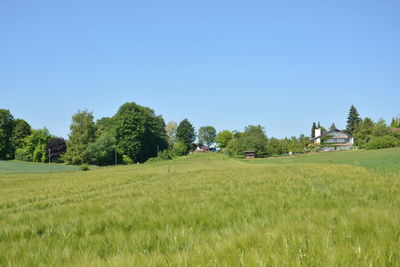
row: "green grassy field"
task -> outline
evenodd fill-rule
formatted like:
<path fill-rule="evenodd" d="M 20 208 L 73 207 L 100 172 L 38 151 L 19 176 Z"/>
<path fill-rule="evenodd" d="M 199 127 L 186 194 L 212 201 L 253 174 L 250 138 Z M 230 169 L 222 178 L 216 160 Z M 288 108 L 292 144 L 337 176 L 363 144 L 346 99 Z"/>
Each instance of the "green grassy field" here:
<path fill-rule="evenodd" d="M 197 154 L 171 161 L 99 169 L 86 172 L 0 175 L 0 266 L 60 266 L 239 266 L 350 266 L 400 266 L 400 176 L 399 148 L 390 150 L 326 153 L 285 159 L 237 160 L 214 154 Z"/>
<path fill-rule="evenodd" d="M 59 172 L 76 171 L 80 168 L 76 166 L 57 164 L 33 163 L 28 162 L 16 161 L 0 161 L 0 175 L 3 174 L 27 173 L 40 173 Z"/>

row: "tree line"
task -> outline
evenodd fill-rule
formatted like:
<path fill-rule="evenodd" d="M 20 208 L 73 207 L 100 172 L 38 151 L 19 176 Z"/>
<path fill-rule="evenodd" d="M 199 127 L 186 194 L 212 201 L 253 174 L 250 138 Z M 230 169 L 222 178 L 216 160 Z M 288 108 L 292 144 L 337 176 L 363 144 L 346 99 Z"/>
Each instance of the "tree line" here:
<path fill-rule="evenodd" d="M 315 137 L 315 129 L 320 128 L 323 134 L 328 130 L 318 122 L 312 124 L 311 135 L 278 139 L 268 137 L 265 132 L 265 128 L 259 125 L 249 125 L 242 131 L 235 131 L 223 130 L 219 132 L 212 126 L 204 126 L 199 128 L 198 133 L 188 119 L 183 119 L 180 123 L 174 122 L 166 123 L 161 115 L 157 115 L 153 109 L 131 102 L 122 105 L 112 117 L 105 117 L 95 121 L 93 114 L 86 110 L 79 110 L 73 115 L 67 140 L 51 135 L 47 129 L 34 129 L 24 120 L 19 118 L 15 119 L 9 110 L 0 109 L 0 159 L 5 160 L 13 159 L 36 162 L 55 162 L 71 164 L 87 164 L 104 165 L 140 163 L 149 160 L 164 160 L 188 154 L 195 149 L 194 143 L 197 139 L 198 143 L 210 146 L 214 144 L 223 152 L 231 156 L 242 157 L 244 151 L 252 150 L 260 157 L 288 154 L 288 152 L 299 153 L 310 151 L 318 151 L 318 147 L 310 142 L 311 138 Z M 356 147 L 370 149 L 400 146 L 400 118 L 393 118 L 389 125 L 382 119 L 376 122 L 367 117 L 362 119 L 355 107 L 351 106 L 347 120 L 346 131 L 353 135 Z M 336 125 L 332 123 L 329 130 L 336 129 Z"/>

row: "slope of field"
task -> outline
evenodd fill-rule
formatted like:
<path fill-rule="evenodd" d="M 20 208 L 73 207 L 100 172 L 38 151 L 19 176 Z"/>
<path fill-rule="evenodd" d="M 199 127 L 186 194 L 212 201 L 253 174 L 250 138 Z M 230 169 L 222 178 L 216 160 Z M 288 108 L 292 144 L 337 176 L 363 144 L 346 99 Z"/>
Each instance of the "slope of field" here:
<path fill-rule="evenodd" d="M 377 172 L 390 174 L 395 173 L 400 174 L 400 148 L 389 148 L 391 149 L 386 149 L 366 151 L 363 150 L 357 151 L 327 152 L 304 155 L 261 159 L 249 160 L 248 163 L 273 164 L 304 163 L 322 163 L 345 164 L 364 167 L 370 170 L 377 171 Z"/>
<path fill-rule="evenodd" d="M 0 161 L 0 174 L 27 173 L 41 173 L 56 172 L 76 171 L 80 168 L 76 166 L 65 165 L 59 164 L 53 164 L 35 163 L 16 161 Z"/>
<path fill-rule="evenodd" d="M 214 154 L 197 154 L 187 157 L 165 162 L 97 169 L 87 172 L 36 174 L 12 174 L 0 176 L 0 266 L 57 266 L 61 265 L 98 266 L 247 266 L 283 265 L 354 266 L 386 265 L 398 266 L 400 261 L 400 176 L 394 173 L 380 173 L 364 167 L 330 163 L 265 163 L 251 164 L 244 160 L 235 160 Z M 380 160 L 376 151 L 365 151 L 358 155 L 362 158 L 371 152 Z M 340 157 L 333 152 L 333 158 Z"/>

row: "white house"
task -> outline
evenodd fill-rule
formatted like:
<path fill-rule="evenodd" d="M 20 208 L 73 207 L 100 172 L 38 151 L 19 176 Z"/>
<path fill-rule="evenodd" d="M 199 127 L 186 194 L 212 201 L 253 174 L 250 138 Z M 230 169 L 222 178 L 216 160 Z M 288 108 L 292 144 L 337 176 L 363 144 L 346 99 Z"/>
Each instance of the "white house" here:
<path fill-rule="evenodd" d="M 330 130 L 322 134 L 320 128 L 315 130 L 315 137 L 311 139 L 311 142 L 315 144 L 319 144 L 321 148 L 321 151 L 329 151 L 348 150 L 352 149 L 354 143 L 354 139 L 352 135 L 345 131 L 339 130 L 338 129 Z"/>

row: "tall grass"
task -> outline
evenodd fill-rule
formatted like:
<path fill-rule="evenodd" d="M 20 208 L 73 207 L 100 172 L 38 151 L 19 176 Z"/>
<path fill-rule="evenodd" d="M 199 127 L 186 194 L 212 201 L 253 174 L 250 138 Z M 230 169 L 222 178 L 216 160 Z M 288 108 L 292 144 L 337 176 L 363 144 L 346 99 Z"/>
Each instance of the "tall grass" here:
<path fill-rule="evenodd" d="M 390 265 L 395 266 L 400 264 L 400 178 L 398 174 L 378 173 L 363 167 L 328 163 L 250 164 L 246 161 L 234 160 L 216 154 L 201 154 L 170 161 L 140 165 L 107 168 L 84 172 L 41 174 L 11 174 L 0 177 L 0 265 L 11 266 L 79 265 L 84 266 L 257 266 L 306 265 L 310 266 L 333 265 Z"/>

